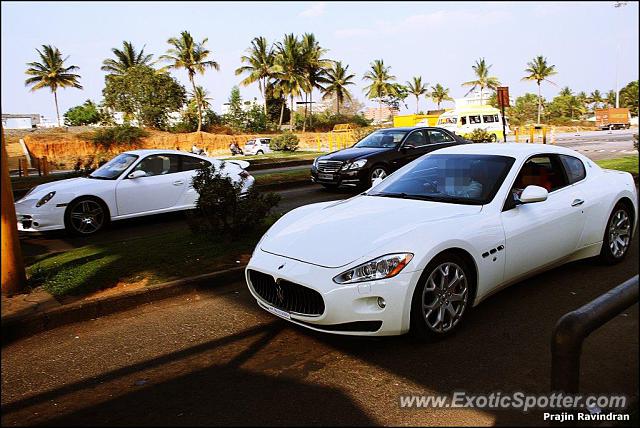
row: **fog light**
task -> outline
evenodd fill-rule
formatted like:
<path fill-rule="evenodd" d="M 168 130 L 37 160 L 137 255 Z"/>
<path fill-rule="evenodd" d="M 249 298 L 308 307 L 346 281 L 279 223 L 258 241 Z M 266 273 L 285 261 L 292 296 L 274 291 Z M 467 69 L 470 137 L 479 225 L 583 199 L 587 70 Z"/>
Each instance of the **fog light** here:
<path fill-rule="evenodd" d="M 386 306 L 386 302 L 382 297 L 378 297 L 377 302 L 378 306 L 382 309 L 384 309 Z"/>

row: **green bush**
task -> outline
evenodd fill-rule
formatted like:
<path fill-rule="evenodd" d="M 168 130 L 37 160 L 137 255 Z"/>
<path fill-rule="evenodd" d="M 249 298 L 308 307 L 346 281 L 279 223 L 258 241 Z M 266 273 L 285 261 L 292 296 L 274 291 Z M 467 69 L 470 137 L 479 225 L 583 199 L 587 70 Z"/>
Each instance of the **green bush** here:
<path fill-rule="evenodd" d="M 109 147 L 115 144 L 135 144 L 142 138 L 148 136 L 148 132 L 140 128 L 127 125 L 120 125 L 122 126 L 117 126 L 98 129 L 91 138 L 93 142 L 105 147 Z"/>
<path fill-rule="evenodd" d="M 478 128 L 469 133 L 464 135 L 464 138 L 471 141 L 475 143 L 484 143 L 493 141 L 497 140 L 495 134 L 486 131 L 485 129 Z"/>
<path fill-rule="evenodd" d="M 244 195 L 242 195 L 242 182 L 235 183 L 224 173 L 225 163 L 219 168 L 205 166 L 198 171 L 192 182 L 194 188 L 199 194 L 195 210 L 189 213 L 187 218 L 190 229 L 196 234 L 208 234 L 214 239 L 235 239 L 239 236 L 249 234 L 261 226 L 270 210 L 278 204 L 280 196 L 274 193 L 260 193 L 254 186 Z"/>
<path fill-rule="evenodd" d="M 275 151 L 294 151 L 298 149 L 299 142 L 299 138 L 294 134 L 290 132 L 286 132 L 272 139 L 270 143 L 270 148 Z"/>

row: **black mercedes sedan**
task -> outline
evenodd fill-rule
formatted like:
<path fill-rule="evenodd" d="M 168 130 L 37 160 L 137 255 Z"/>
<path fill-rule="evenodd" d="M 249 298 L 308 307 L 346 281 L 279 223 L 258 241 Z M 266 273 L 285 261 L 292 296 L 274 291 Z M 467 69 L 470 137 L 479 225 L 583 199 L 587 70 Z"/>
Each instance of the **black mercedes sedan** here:
<path fill-rule="evenodd" d="M 370 134 L 351 147 L 320 156 L 314 160 L 311 170 L 312 181 L 321 184 L 327 188 L 336 188 L 341 185 L 362 187 L 369 188 L 376 178 L 383 178 L 401 167 L 425 154 L 438 149 L 450 146 L 469 142 L 461 137 L 442 128 L 429 127 L 394 128 L 380 129 Z"/>

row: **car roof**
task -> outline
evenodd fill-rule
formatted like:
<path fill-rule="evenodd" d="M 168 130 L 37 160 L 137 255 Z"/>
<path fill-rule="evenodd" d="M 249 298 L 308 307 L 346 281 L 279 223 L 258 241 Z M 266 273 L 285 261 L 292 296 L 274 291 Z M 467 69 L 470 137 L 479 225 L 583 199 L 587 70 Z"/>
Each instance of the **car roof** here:
<path fill-rule="evenodd" d="M 435 126 L 416 125 L 418 126 L 400 127 L 393 127 L 377 129 L 380 131 L 398 130 L 399 131 L 409 131 L 417 129 L 432 129 L 439 128 L 437 129 L 442 129 L 444 128 L 433 127 Z"/>
<path fill-rule="evenodd" d="M 575 156 L 582 156 L 577 152 L 567 148 L 553 145 L 522 143 L 471 143 L 448 147 L 434 151 L 434 153 L 469 154 L 483 154 L 498 155 L 516 157 L 527 157 L 535 154 L 544 153 L 565 154 Z"/>
<path fill-rule="evenodd" d="M 197 155 L 188 151 L 177 150 L 173 149 L 139 149 L 135 150 L 130 150 L 123 153 L 138 155 L 139 156 L 145 156 L 153 154 L 176 154 L 192 156 L 205 158 L 206 156 Z"/>

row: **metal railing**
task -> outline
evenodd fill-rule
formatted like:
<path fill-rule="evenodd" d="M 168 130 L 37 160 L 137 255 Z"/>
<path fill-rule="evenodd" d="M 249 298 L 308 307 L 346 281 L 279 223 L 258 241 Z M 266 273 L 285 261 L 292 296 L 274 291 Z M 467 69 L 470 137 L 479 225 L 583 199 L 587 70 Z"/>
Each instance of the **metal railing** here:
<path fill-rule="evenodd" d="M 554 328 L 551 345 L 552 358 L 551 375 L 551 390 L 555 392 L 578 393 L 579 384 L 580 360 L 583 341 L 594 331 L 612 319 L 625 309 L 638 302 L 639 290 L 639 283 L 638 274 L 630 279 L 581 307 L 562 316 Z"/>

